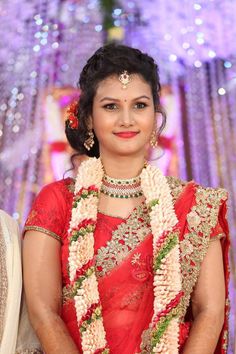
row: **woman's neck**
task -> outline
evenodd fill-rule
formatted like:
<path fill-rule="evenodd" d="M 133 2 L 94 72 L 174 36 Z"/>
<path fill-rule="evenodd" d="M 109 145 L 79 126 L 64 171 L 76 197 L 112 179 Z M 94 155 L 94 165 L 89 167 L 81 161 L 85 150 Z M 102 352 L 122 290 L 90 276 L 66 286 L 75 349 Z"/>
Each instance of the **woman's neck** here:
<path fill-rule="evenodd" d="M 139 176 L 143 168 L 145 163 L 145 159 L 144 156 L 134 157 L 120 157 L 112 158 L 105 156 L 101 156 L 101 160 L 106 174 L 110 177 L 116 178 L 119 179 L 127 179 Z"/>

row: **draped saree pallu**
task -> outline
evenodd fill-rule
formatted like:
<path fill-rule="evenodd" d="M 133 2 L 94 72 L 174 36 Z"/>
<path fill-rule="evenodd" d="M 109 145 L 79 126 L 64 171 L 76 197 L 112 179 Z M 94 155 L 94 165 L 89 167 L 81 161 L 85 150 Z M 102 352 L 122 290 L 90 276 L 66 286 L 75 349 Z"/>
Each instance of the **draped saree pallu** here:
<path fill-rule="evenodd" d="M 181 353 L 193 320 L 190 298 L 199 274 L 201 263 L 207 251 L 210 240 L 221 238 L 224 261 L 227 293 L 228 267 L 227 253 L 229 245 L 227 223 L 225 218 L 227 193 L 221 189 L 202 188 L 193 182 L 183 183 L 175 178 L 164 177 L 160 170 L 150 165 L 143 169 L 141 176 L 141 185 L 146 201 L 132 211 L 127 219 L 102 214 L 98 210 L 98 198 L 104 172 L 100 159 L 90 158 L 81 164 L 72 191 L 68 192 L 72 205 L 71 214 L 66 215 L 68 228 L 62 241 L 65 251 L 62 256 L 62 265 L 69 273 L 63 289 L 63 300 L 62 317 L 68 328 L 80 351 L 87 354 L 98 353 L 126 354 L 151 353 Z M 226 353 L 227 345 L 227 313 L 224 326 L 215 353 L 220 354 Z M 25 229 L 39 229 L 43 231 L 43 223 L 37 225 L 37 212 L 34 206 Z M 226 312 L 228 309 L 228 302 L 226 302 Z M 53 185 L 64 183 L 60 181 Z M 65 188 L 70 188 L 64 182 Z M 60 201 L 57 197 L 57 206 Z"/>

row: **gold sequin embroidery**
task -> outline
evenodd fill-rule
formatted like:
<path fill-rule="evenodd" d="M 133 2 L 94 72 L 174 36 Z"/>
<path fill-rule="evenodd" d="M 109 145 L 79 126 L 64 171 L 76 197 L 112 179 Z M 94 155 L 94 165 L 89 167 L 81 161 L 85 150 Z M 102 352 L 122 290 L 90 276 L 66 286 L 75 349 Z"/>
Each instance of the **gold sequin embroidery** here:
<path fill-rule="evenodd" d="M 171 176 L 167 176 L 167 181 L 171 190 L 172 197 L 174 202 L 178 199 L 180 195 L 183 191 L 184 187 L 186 186 L 188 182 L 183 181 L 177 178 Z"/>
<path fill-rule="evenodd" d="M 223 332 L 223 336 L 222 341 L 223 339 L 223 344 L 222 346 L 225 352 L 225 354 L 227 353 L 228 344 L 229 336 L 228 329 L 225 329 Z M 227 324 L 229 321 L 230 305 L 230 301 L 228 297 L 226 299 L 225 305 L 226 311 L 226 315 L 225 313 Z"/>
<path fill-rule="evenodd" d="M 181 320 L 183 320 L 188 307 L 189 306 L 191 294 L 199 276 L 200 267 L 209 246 L 210 238 L 210 234 L 212 230 L 216 225 L 218 221 L 219 208 L 222 201 L 227 199 L 227 192 L 223 189 L 204 188 L 200 186 L 196 186 L 196 205 L 193 206 L 187 216 L 188 232 L 180 243 L 181 255 L 181 260 L 182 280 L 183 278 L 182 286 L 184 293 L 181 304 L 182 312 Z"/>
<path fill-rule="evenodd" d="M 135 249 L 138 245 L 151 231 L 150 224 L 150 220 L 146 204 L 142 204 L 134 210 L 130 215 L 126 222 L 122 222 L 112 234 L 111 240 L 107 242 L 106 246 L 99 249 L 96 258 L 96 265 L 98 269 L 96 271 L 98 277 L 103 276 L 111 271 L 114 267 L 118 265 L 127 257 L 130 252 Z M 122 243 L 120 242 L 122 239 Z"/>
<path fill-rule="evenodd" d="M 152 331 L 150 327 L 142 332 L 141 339 L 142 339 L 140 348 L 141 350 L 141 352 L 136 354 L 148 354 L 152 352 L 151 341 Z"/>

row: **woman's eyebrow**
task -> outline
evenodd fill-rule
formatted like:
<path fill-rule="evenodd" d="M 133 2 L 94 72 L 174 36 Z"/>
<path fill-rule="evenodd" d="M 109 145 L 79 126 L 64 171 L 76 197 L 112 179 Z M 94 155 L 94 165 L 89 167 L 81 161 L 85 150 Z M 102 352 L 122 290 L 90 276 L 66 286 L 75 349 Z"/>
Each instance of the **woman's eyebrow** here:
<path fill-rule="evenodd" d="M 119 101 L 119 99 L 117 99 L 110 97 L 105 97 L 101 99 L 100 102 L 102 102 L 106 100 L 111 101 Z"/>
<path fill-rule="evenodd" d="M 110 97 L 103 97 L 100 101 L 100 102 L 107 101 L 113 101 L 117 102 L 121 100 Z M 137 97 L 131 100 L 134 101 L 145 98 L 146 99 L 150 100 L 150 97 L 146 96 L 147 95 L 144 95 Z"/>
<path fill-rule="evenodd" d="M 147 95 L 144 95 L 137 97 L 133 99 L 133 101 L 145 98 L 146 99 L 150 100 L 150 97 L 146 96 Z"/>

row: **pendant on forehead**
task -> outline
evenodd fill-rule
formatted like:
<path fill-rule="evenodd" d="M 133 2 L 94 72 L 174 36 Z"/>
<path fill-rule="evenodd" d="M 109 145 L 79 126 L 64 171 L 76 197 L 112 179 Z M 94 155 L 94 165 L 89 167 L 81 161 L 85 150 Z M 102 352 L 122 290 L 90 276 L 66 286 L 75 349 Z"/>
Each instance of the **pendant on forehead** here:
<path fill-rule="evenodd" d="M 119 80 L 122 84 L 122 88 L 125 89 L 127 88 L 127 86 L 131 81 L 131 77 L 129 73 L 125 70 L 120 74 L 119 79 Z"/>

